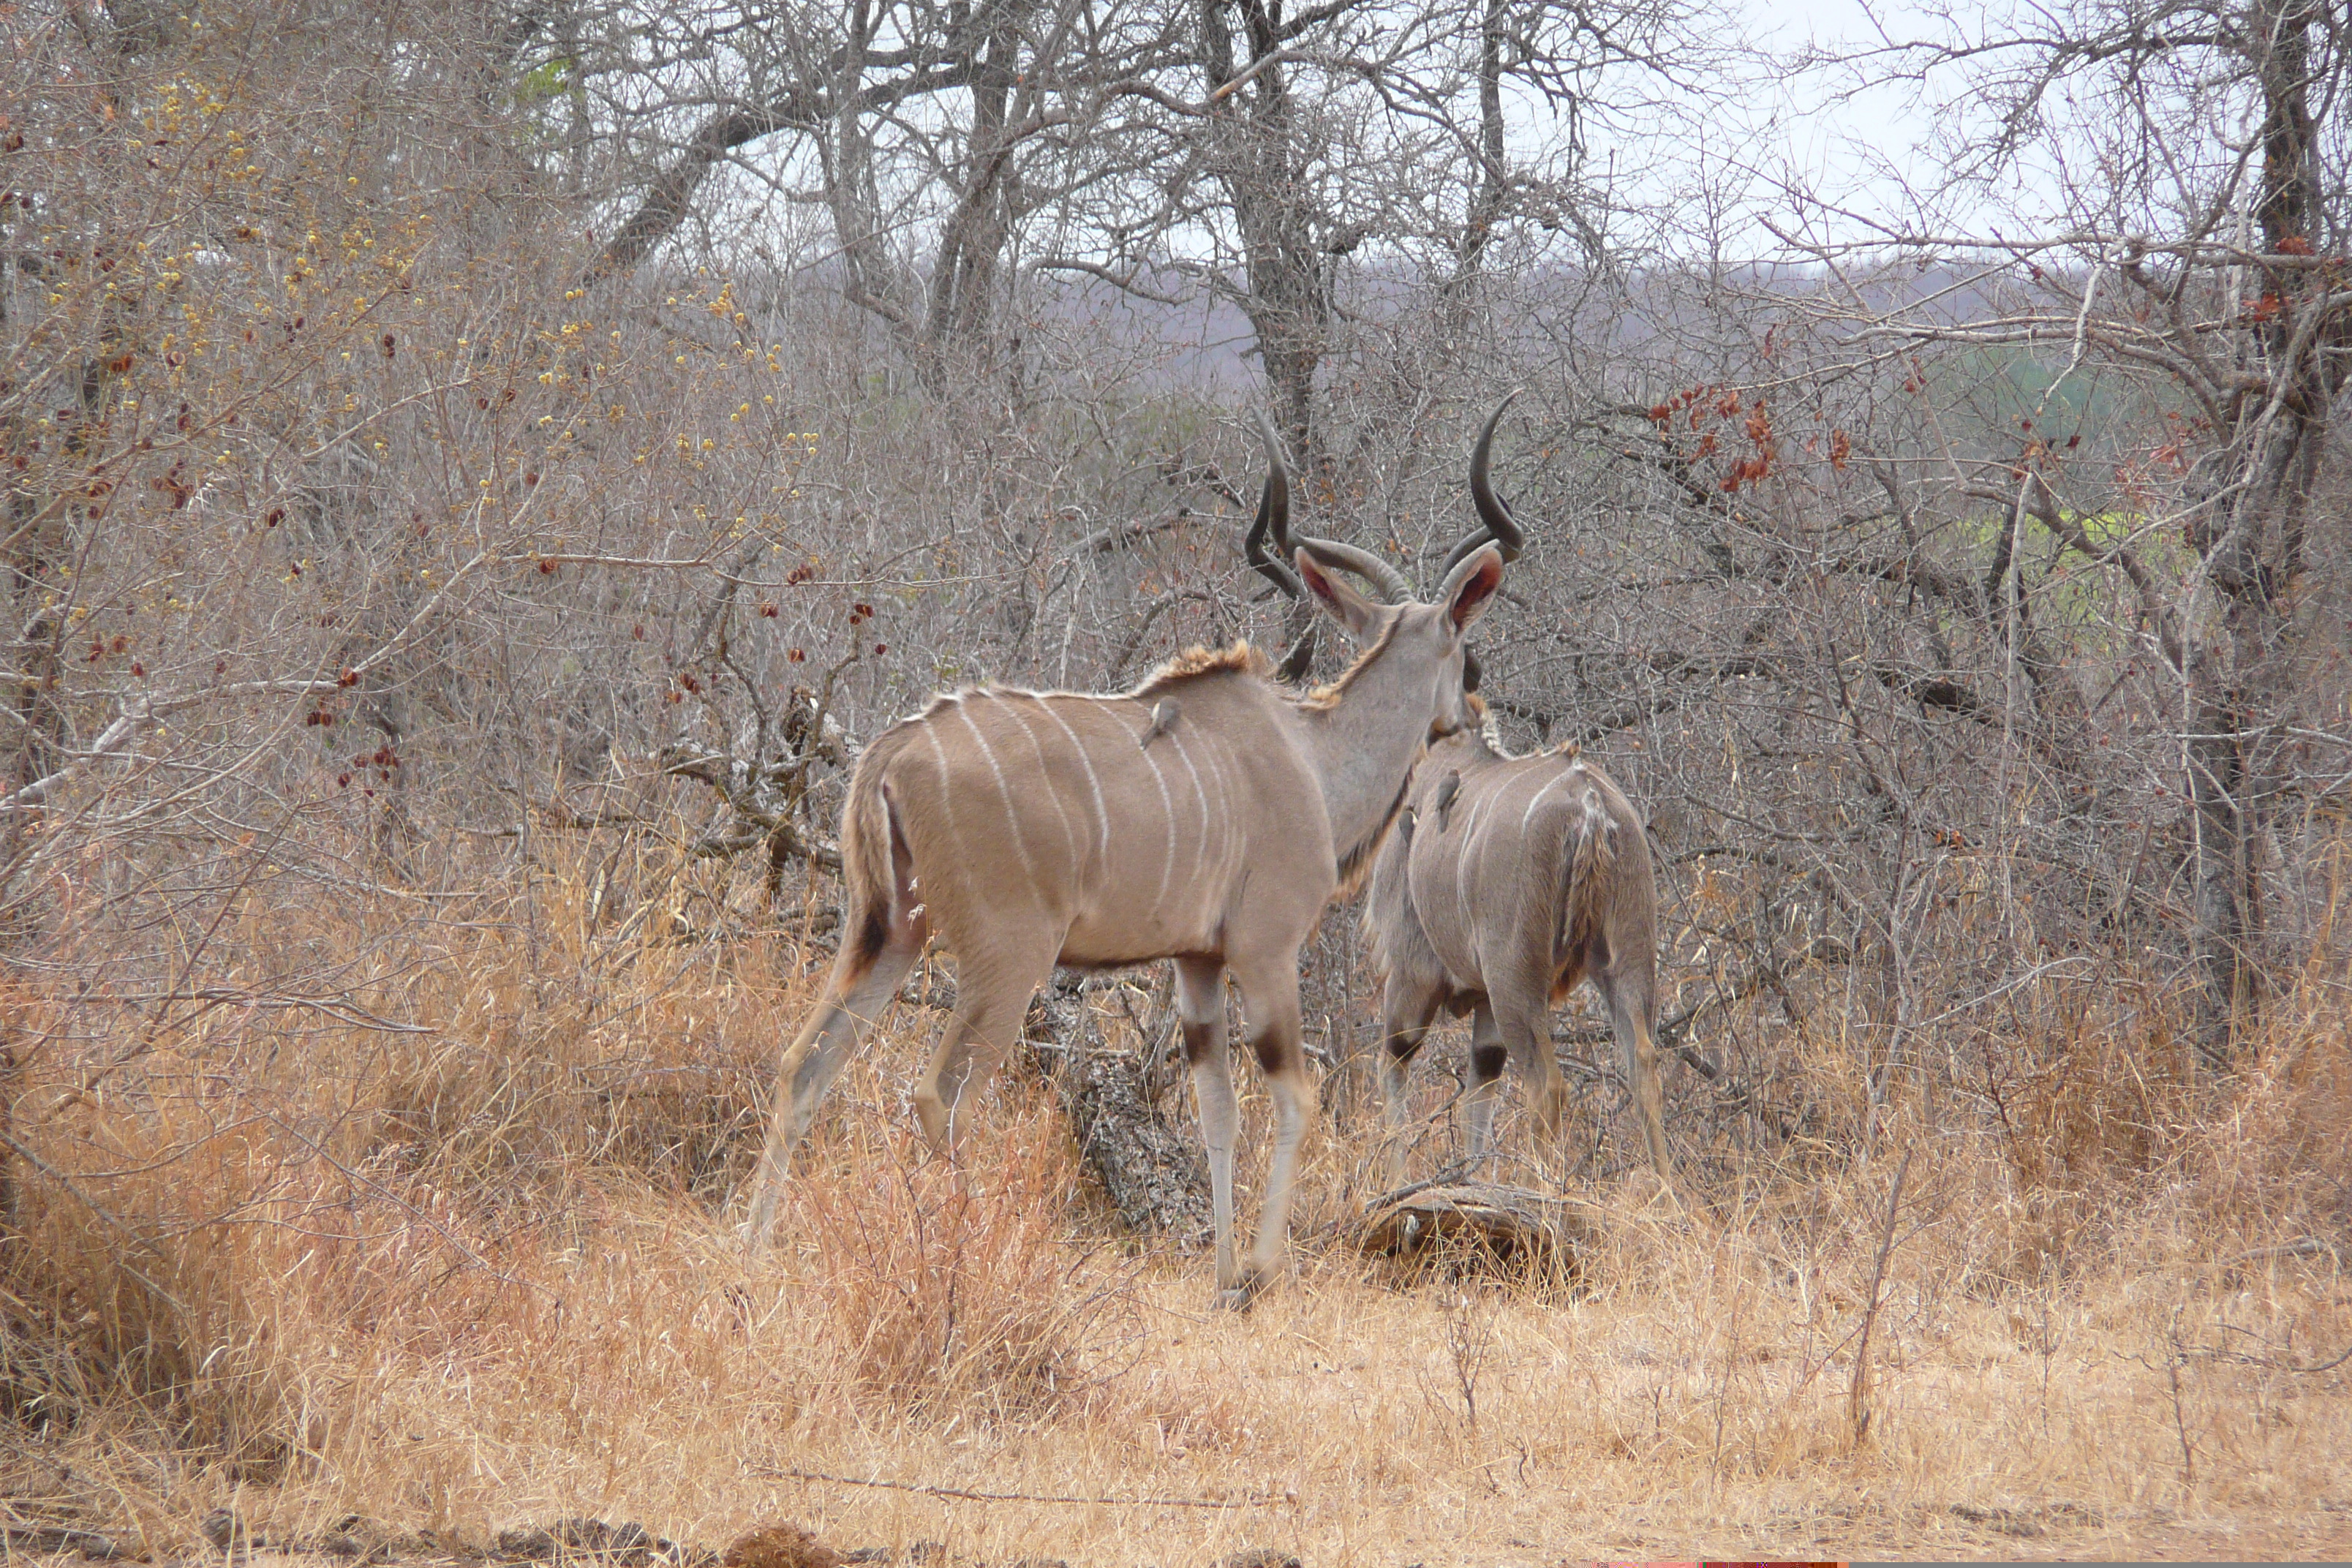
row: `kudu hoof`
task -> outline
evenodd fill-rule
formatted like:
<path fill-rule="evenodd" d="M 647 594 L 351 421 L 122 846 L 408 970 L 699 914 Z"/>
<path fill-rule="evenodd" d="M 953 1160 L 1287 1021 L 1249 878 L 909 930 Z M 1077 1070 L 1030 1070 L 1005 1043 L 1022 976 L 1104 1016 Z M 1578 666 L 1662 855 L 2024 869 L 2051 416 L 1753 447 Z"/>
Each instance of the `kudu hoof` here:
<path fill-rule="evenodd" d="M 1218 1309 L 1242 1313 L 1247 1313 L 1270 1287 L 1273 1278 L 1271 1271 L 1254 1268 L 1244 1273 L 1237 1284 L 1218 1289 L 1213 1303 Z"/>

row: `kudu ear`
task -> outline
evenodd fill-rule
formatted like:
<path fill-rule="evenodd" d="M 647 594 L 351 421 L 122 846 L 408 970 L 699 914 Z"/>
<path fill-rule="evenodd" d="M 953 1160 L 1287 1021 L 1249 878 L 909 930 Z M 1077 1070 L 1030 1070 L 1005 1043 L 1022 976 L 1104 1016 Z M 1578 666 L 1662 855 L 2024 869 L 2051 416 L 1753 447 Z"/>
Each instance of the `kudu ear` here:
<path fill-rule="evenodd" d="M 1325 611 L 1341 623 L 1351 636 L 1362 639 L 1377 623 L 1379 605 L 1349 585 L 1344 580 L 1326 573 L 1317 561 L 1311 545 L 1299 545 L 1294 555 L 1300 579 Z"/>
<path fill-rule="evenodd" d="M 1500 551 L 1491 542 L 1460 563 L 1448 576 L 1438 595 L 1457 632 L 1465 632 L 1487 610 L 1502 579 L 1504 563 Z"/>

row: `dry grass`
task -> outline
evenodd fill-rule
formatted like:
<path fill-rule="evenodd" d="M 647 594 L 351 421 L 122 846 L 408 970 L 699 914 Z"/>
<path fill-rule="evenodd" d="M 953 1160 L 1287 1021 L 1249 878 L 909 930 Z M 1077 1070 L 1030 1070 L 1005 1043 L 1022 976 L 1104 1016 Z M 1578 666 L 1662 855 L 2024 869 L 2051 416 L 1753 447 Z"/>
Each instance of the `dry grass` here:
<path fill-rule="evenodd" d="M 2319 975 L 2226 1085 L 2189 1072 L 2153 1000 L 2052 1001 L 2000 1041 L 1955 1042 L 1934 1103 L 1916 1085 L 1889 1101 L 1873 1141 L 1835 1041 L 1814 1043 L 1831 1137 L 1764 1162 L 1708 1156 L 1678 1210 L 1633 1187 L 1591 1191 L 1596 1247 L 1581 1293 L 1389 1280 L 1334 1238 L 1365 1151 L 1325 1136 L 1308 1164 L 1297 1279 L 1245 1319 L 1213 1313 L 1205 1260 L 1129 1247 L 1087 1218 L 1072 1153 L 1041 1086 L 1009 1076 L 988 1111 L 992 1152 L 958 1173 L 916 1149 L 902 1102 L 932 1021 L 909 1011 L 843 1082 L 794 1191 L 781 1257 L 749 1273 L 716 1205 L 743 1173 L 765 1060 L 806 1001 L 803 956 L 780 937 L 671 941 L 652 919 L 601 935 L 568 875 L 535 884 L 530 911 L 489 902 L 395 928 L 386 910 L 313 911 L 304 939 L 383 965 L 354 995 L 411 1033 L 314 1010 L 222 1009 L 155 1026 L 36 994 L 16 999 L 27 1058 L 13 1089 L 19 1233 L 8 1239 L 0 1486 L 18 1516 L 102 1527 L 157 1553 L 186 1550 L 210 1510 L 232 1505 L 266 1538 L 319 1538 L 349 1513 L 468 1542 L 572 1514 L 603 1515 L 714 1548 L 751 1526 L 792 1518 L 835 1546 L 941 1541 L 986 1562 L 1201 1563 L 1247 1545 L 1295 1549 L 1312 1563 L 1487 1563 L 1703 1547 L 1773 1554 L 2131 1553 L 2249 1521 L 2275 1521 L 2277 1551 L 2343 1535 L 2352 1376 L 2299 1370 L 2352 1345 L 2345 1172 L 2352 1163 L 2352 1045 Z M 1040 1500 L 955 1498 L 807 1479 L 810 1473 Z M 1874 1297 L 1859 1436 L 1853 1360 Z"/>

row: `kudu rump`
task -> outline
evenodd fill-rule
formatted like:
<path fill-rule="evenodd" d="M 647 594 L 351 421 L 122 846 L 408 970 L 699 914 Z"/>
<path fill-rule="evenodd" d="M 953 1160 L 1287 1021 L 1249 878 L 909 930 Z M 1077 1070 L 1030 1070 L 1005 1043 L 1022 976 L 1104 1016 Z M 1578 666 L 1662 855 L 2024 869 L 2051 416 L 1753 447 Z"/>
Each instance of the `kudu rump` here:
<path fill-rule="evenodd" d="M 749 1220 L 753 1247 L 765 1245 L 796 1147 L 833 1079 L 936 932 L 957 955 L 957 1008 L 914 1100 L 933 1142 L 954 1147 L 973 1096 L 1014 1041 L 1030 997 L 1056 964 L 1110 968 L 1170 957 L 1212 1176 L 1219 1289 L 1244 1302 L 1281 1262 L 1297 1145 L 1315 1100 L 1301 1055 L 1297 951 L 1328 900 L 1366 865 L 1399 810 L 1412 765 L 1433 735 L 1457 731 L 1471 719 L 1463 675 L 1465 633 L 1488 605 L 1504 572 L 1501 552 L 1481 545 L 1454 564 L 1433 603 L 1377 604 L 1330 574 L 1340 569 L 1379 584 L 1396 575 L 1374 556 L 1342 543 L 1287 535 L 1288 479 L 1278 439 L 1261 417 L 1270 468 L 1247 546 L 1253 565 L 1291 595 L 1308 594 L 1366 648 L 1339 681 L 1304 695 L 1279 685 L 1247 645 L 1180 657 L 1128 694 L 1098 695 L 978 688 L 945 695 L 876 738 L 855 769 L 839 833 L 845 883 L 841 952 L 819 1004 L 784 1058 Z M 1223 974 L 1233 974 L 1276 1110 L 1276 1146 L 1255 1247 L 1245 1268 L 1237 1261 L 1233 1224 L 1233 1169 L 1238 1115 L 1223 1035 Z M 1263 553 L 1269 531 L 1297 574 Z"/>
<path fill-rule="evenodd" d="M 1482 723 L 1434 743 L 1415 774 L 1406 812 L 1375 859 L 1367 908 L 1376 968 L 1384 975 L 1382 1075 L 1391 1180 L 1400 1175 L 1408 1065 L 1441 1009 L 1473 1011 L 1472 1081 L 1466 1109 L 1472 1157 L 1490 1152 L 1497 1080 L 1507 1059 L 1516 1063 L 1539 1124 L 1555 1142 L 1564 1131 L 1569 1095 L 1549 1039 L 1549 1008 L 1589 978 L 1605 1001 L 1654 1170 L 1670 1178 L 1655 1042 L 1656 893 L 1643 823 L 1616 784 L 1570 748 L 1515 758 Z M 1473 451 L 1471 489 L 1486 533 L 1508 560 L 1517 558 L 1523 537 L 1488 480 L 1488 453 L 1496 421 L 1490 418 Z"/>

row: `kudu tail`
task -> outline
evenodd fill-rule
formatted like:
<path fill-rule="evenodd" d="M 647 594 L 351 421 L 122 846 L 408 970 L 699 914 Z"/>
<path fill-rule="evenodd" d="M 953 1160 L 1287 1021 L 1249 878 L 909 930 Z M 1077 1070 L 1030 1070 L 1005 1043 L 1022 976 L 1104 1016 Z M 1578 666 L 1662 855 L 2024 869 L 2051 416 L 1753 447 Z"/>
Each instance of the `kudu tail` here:
<path fill-rule="evenodd" d="M 1601 786 L 1585 779 L 1563 859 L 1559 954 L 1585 960 L 1560 972 L 1591 973 L 1607 999 L 1625 1078 L 1639 1120 L 1651 1166 L 1661 1182 L 1672 1185 L 1672 1166 L 1663 1122 L 1663 1096 L 1654 1029 L 1654 978 L 1650 966 L 1654 937 L 1642 944 L 1630 967 L 1623 967 L 1631 955 L 1614 950 L 1624 932 L 1612 930 L 1612 911 L 1620 908 L 1621 854 L 1645 856 L 1649 852 L 1637 826 L 1631 829 L 1632 843 L 1620 843 L 1620 819 L 1611 812 Z M 1601 973 L 1588 967 L 1599 948 L 1606 954 Z"/>
<path fill-rule="evenodd" d="M 898 828 L 887 784 L 887 764 L 893 751 L 887 734 L 871 747 L 854 774 L 839 835 L 845 886 L 839 954 L 819 1001 L 782 1060 L 765 1143 L 755 1181 L 746 1237 L 755 1257 L 764 1249 L 782 1198 L 793 1151 L 813 1121 L 818 1103 L 854 1045 L 887 1005 L 922 948 L 929 931 L 903 834 Z"/>
<path fill-rule="evenodd" d="M 1555 953 L 1563 956 L 1589 949 L 1598 931 L 1601 914 L 1606 904 L 1606 884 L 1617 862 L 1616 826 L 1600 789 L 1588 780 L 1583 784 L 1563 844 Z"/>
<path fill-rule="evenodd" d="M 894 926 L 903 922 L 911 910 L 902 907 L 898 850 L 904 846 L 897 831 L 879 760 L 870 757 L 856 771 L 843 816 L 840 844 L 845 882 L 842 932 L 843 942 L 831 991 L 845 990 L 873 965 L 889 942 Z"/>

